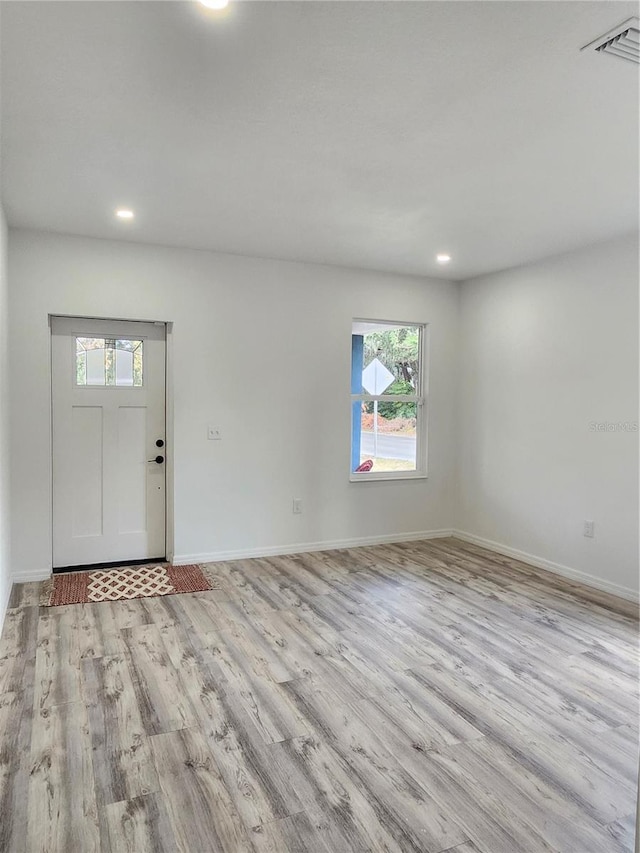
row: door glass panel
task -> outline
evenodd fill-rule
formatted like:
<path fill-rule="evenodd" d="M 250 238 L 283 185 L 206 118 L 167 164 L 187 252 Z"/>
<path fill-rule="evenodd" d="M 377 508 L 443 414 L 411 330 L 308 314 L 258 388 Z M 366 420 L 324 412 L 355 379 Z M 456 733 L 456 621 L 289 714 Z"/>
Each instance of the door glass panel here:
<path fill-rule="evenodd" d="M 105 366 L 104 347 L 87 350 L 85 354 L 86 372 L 86 380 L 84 384 L 91 385 L 105 385 Z"/>
<path fill-rule="evenodd" d="M 107 386 L 126 387 L 141 387 L 143 383 L 143 344 L 142 340 L 76 337 L 76 385 L 83 386 L 103 387 Z"/>
<path fill-rule="evenodd" d="M 134 382 L 133 373 L 133 352 L 122 349 L 116 349 L 115 356 L 115 373 L 116 385 L 121 386 L 133 386 Z"/>

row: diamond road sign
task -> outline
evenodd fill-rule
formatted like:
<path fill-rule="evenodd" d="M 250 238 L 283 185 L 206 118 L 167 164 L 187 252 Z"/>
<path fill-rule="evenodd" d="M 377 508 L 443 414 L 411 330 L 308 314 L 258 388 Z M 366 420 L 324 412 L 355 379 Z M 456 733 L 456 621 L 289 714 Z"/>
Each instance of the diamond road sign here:
<path fill-rule="evenodd" d="M 362 385 L 366 392 L 375 396 L 382 395 L 389 386 L 395 381 L 395 377 L 378 358 L 374 358 L 363 371 L 362 376 Z"/>

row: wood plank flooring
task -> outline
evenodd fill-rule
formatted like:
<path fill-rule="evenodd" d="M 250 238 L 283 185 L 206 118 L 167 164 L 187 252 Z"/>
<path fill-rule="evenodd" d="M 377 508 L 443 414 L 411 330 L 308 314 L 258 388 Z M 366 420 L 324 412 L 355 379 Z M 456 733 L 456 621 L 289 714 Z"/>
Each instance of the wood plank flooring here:
<path fill-rule="evenodd" d="M 631 606 L 457 540 L 440 540 L 215 564 L 207 567 L 219 590 L 126 602 L 39 608 L 39 584 L 15 585 L 0 647 L 0 852 L 5 853 L 250 853 L 345 853 L 371 851 L 437 853 L 632 853 L 638 769 L 638 625 Z"/>

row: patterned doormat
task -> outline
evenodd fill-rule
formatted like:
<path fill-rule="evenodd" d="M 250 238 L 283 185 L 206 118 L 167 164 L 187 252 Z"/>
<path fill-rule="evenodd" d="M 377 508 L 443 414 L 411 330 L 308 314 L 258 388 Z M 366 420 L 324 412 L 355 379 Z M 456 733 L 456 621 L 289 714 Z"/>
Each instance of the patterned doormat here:
<path fill-rule="evenodd" d="M 165 565 L 155 565 L 54 575 L 44 584 L 40 604 L 44 606 L 55 606 L 80 603 L 112 601 L 203 591 L 215 588 L 198 565 L 177 566 Z"/>

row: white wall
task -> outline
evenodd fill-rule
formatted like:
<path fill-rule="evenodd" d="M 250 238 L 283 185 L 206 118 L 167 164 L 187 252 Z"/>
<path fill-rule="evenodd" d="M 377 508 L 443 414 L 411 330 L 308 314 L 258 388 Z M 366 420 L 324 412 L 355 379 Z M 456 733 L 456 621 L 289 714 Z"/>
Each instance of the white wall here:
<path fill-rule="evenodd" d="M 457 284 L 329 267 L 262 260 L 16 230 L 10 230 L 9 251 L 12 366 L 12 482 L 13 564 L 20 577 L 44 575 L 51 567 L 49 313 L 171 321 L 174 325 L 175 441 L 175 559 L 203 559 L 207 555 L 387 536 L 452 528 L 453 519 L 454 418 L 457 347 L 458 291 Z M 431 323 L 429 479 L 400 482 L 349 483 L 351 321 L 355 316 Z M 222 442 L 206 441 L 207 424 L 221 427 Z M 304 500 L 303 515 L 292 515 L 292 497 Z"/>
<path fill-rule="evenodd" d="M 175 438 L 175 558 L 196 560 L 237 552 L 264 551 L 457 528 L 484 543 L 493 543 L 611 591 L 630 596 L 638 589 L 638 432 L 593 432 L 589 424 L 638 421 L 638 245 L 630 237 L 458 285 L 375 273 L 11 230 L 9 244 L 12 374 L 12 567 L 21 579 L 44 576 L 51 567 L 50 482 L 49 312 L 174 322 Z M 349 484 L 348 480 L 350 320 L 361 316 L 431 322 L 429 480 Z M 207 424 L 221 427 L 223 442 L 206 441 Z M 8 459 L 6 424 L 0 424 L 1 460 Z M 582 537 L 583 520 L 595 521 L 595 539 Z M 292 496 L 304 499 L 303 515 L 291 514 Z M 4 467 L 0 500 L 9 486 Z"/>
<path fill-rule="evenodd" d="M 592 431 L 590 423 L 638 422 L 638 239 L 630 237 L 465 283 L 461 292 L 461 370 L 458 401 L 461 432 L 458 466 L 457 529 L 543 559 L 597 586 L 630 596 L 638 590 L 638 432 Z M 583 521 L 595 521 L 595 539 L 583 537 Z"/>
<path fill-rule="evenodd" d="M 8 317 L 7 237 L 7 228 L 4 212 L 0 204 L 0 633 L 11 588 L 10 557 L 10 467 L 9 462 L 11 454 L 9 439 L 9 371 L 8 356 L 9 352 L 8 337 L 9 324 Z"/>

